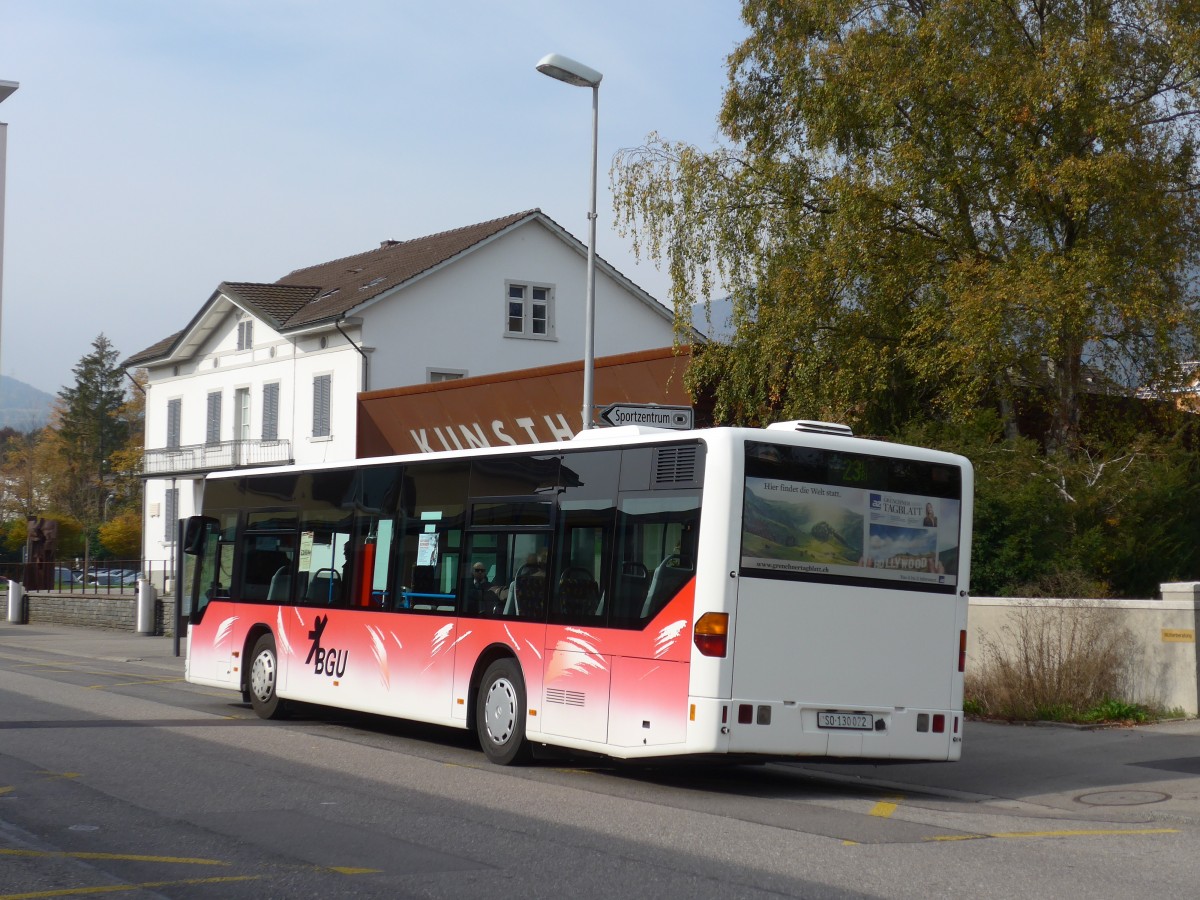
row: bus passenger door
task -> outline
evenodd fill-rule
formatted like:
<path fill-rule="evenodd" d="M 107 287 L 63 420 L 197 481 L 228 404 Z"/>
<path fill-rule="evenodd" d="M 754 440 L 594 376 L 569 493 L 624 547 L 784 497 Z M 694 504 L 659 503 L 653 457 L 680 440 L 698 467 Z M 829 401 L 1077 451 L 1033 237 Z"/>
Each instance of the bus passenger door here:
<path fill-rule="evenodd" d="M 614 503 L 617 471 L 611 453 L 583 453 L 564 456 L 559 501 L 554 558 L 548 585 L 548 619 L 540 727 L 547 734 L 603 743 L 607 740 L 612 651 L 606 644 L 606 591 L 613 544 Z"/>

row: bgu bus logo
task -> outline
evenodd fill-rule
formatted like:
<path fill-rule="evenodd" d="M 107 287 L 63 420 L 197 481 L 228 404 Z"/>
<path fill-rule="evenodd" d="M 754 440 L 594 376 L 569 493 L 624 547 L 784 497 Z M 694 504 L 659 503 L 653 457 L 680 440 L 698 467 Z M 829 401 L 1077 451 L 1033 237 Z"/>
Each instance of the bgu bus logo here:
<path fill-rule="evenodd" d="M 305 661 L 305 665 L 313 664 L 314 674 L 324 674 L 331 677 L 343 678 L 348 661 L 349 651 L 332 648 L 328 649 L 321 647 L 321 638 L 328 622 L 328 615 L 317 617 L 314 621 L 314 628 L 310 630 L 308 636 L 312 643 L 307 657 Z"/>

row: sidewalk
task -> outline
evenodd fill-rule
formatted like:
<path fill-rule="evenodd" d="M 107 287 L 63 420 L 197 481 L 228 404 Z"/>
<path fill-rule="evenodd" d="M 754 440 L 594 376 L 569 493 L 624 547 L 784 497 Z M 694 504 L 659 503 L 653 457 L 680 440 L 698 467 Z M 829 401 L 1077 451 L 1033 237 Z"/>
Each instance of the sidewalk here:
<path fill-rule="evenodd" d="M 81 659 L 125 662 L 178 675 L 183 675 L 185 646 L 181 640 L 180 657 L 174 657 L 174 638 L 162 636 L 147 636 L 113 630 L 37 623 L 23 626 L 0 620 L 0 647 L 15 650 L 29 650 Z"/>

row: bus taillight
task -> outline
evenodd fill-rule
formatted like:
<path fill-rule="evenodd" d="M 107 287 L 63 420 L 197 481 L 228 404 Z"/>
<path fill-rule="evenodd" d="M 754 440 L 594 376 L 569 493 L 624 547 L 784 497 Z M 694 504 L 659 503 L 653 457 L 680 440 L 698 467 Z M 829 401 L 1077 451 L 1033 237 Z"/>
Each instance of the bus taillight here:
<path fill-rule="evenodd" d="M 960 630 L 958 665 L 958 672 L 963 673 L 965 669 L 967 638 L 967 634 L 966 630 Z"/>
<path fill-rule="evenodd" d="M 697 621 L 694 628 L 694 643 L 702 655 L 713 657 L 725 657 L 727 653 L 728 613 L 721 613 L 710 612 L 702 615 Z"/>

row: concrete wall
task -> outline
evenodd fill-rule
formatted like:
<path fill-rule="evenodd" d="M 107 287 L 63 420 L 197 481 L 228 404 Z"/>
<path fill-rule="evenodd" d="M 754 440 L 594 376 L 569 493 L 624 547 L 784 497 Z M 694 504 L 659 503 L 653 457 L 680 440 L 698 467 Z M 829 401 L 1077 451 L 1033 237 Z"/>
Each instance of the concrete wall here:
<path fill-rule="evenodd" d="M 971 597 L 968 619 L 967 673 L 985 660 L 983 640 L 987 639 L 1003 648 L 1013 648 L 1018 614 L 1027 611 L 1034 615 L 1060 615 L 1062 609 L 1097 608 L 1113 611 L 1119 621 L 1133 635 L 1136 651 L 1126 673 L 1127 700 L 1168 709 L 1180 708 L 1192 717 L 1200 713 L 1200 674 L 1196 650 L 1197 610 L 1200 606 L 1200 581 L 1161 585 L 1162 600 L 1029 599 Z"/>

